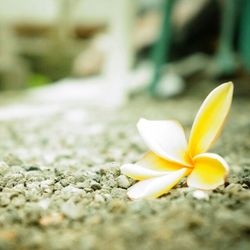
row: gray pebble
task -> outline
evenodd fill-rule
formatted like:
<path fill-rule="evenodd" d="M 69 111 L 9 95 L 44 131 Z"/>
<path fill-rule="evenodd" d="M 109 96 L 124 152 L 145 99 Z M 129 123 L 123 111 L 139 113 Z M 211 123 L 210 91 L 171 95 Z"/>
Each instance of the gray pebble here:
<path fill-rule="evenodd" d="M 68 203 L 64 203 L 61 207 L 61 211 L 65 214 L 64 215 L 70 218 L 71 219 L 78 219 L 82 217 L 84 215 L 83 208 L 78 205 L 76 205 L 72 202 L 66 202 Z"/>
<path fill-rule="evenodd" d="M 0 200 L 0 205 L 4 207 L 5 206 L 9 205 L 10 201 L 10 200 L 9 196 L 5 195 L 1 195 Z"/>
<path fill-rule="evenodd" d="M 101 203 L 105 202 L 105 200 L 103 196 L 97 193 L 98 194 L 95 194 L 94 200 L 99 203 Z"/>
<path fill-rule="evenodd" d="M 130 185 L 130 183 L 128 179 L 125 175 L 120 175 L 117 179 L 118 185 L 119 187 L 124 188 L 128 188 Z"/>
<path fill-rule="evenodd" d="M 20 195 L 22 196 L 14 197 L 12 200 L 12 204 L 16 207 L 20 207 L 24 206 L 25 202 L 26 201 L 24 196 Z"/>
<path fill-rule="evenodd" d="M 97 190 L 101 189 L 101 185 L 97 182 L 96 181 L 92 181 L 90 184 L 90 186 L 93 190 Z"/>

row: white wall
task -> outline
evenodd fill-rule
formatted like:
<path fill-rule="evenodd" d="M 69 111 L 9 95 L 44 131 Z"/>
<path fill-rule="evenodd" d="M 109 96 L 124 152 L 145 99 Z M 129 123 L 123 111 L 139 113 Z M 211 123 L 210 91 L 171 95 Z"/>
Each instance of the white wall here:
<path fill-rule="evenodd" d="M 58 10 L 58 3 L 62 0 L 0 0 L 0 21 L 15 22 L 30 22 L 30 21 L 38 23 L 51 23 L 55 21 L 57 16 Z M 114 11 L 110 5 L 110 0 L 70 0 L 76 2 L 72 14 L 72 19 L 76 22 L 84 23 L 85 22 L 94 22 L 96 23 L 101 22 L 105 22 L 110 14 Z"/>

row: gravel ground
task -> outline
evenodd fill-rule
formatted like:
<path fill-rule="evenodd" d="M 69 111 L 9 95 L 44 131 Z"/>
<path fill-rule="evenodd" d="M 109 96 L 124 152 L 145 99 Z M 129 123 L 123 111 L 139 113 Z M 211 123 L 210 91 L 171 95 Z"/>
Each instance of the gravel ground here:
<path fill-rule="evenodd" d="M 212 151 L 219 153 L 227 160 L 231 167 L 231 173 L 225 185 L 205 194 L 201 199 L 198 193 L 181 183 L 168 194 L 155 200 L 130 201 L 126 196 L 126 190 L 134 181 L 120 174 L 119 167 L 122 163 L 135 161 L 146 149 L 136 130 L 136 123 L 139 117 L 154 119 L 178 119 L 184 126 L 188 134 L 195 114 L 202 100 L 198 98 L 187 96 L 160 102 L 154 101 L 146 97 L 137 97 L 119 111 L 113 112 L 95 108 L 84 108 L 79 103 L 75 106 L 64 106 L 58 112 L 0 121 L 0 249 L 61 249 L 87 250 L 102 249 L 146 249 L 150 250 L 161 249 L 181 250 L 196 249 L 250 249 L 250 176 L 250 121 L 249 117 L 250 101 L 246 99 L 235 98 L 231 115 L 222 135 Z"/>

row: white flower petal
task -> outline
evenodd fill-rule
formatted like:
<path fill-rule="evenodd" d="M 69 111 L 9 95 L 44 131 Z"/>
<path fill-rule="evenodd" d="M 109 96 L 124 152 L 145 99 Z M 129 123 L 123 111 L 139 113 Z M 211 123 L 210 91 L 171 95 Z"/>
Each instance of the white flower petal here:
<path fill-rule="evenodd" d="M 154 153 L 167 160 L 180 164 L 184 166 L 191 166 L 187 156 L 187 144 L 185 136 L 183 129 L 180 124 L 175 121 L 151 121 L 141 118 L 137 125 L 140 134 L 147 145 Z"/>
<path fill-rule="evenodd" d="M 134 179 L 138 180 L 142 180 L 147 179 L 153 177 L 165 175 L 169 173 L 180 169 L 184 167 L 182 166 L 177 164 L 166 160 L 158 156 L 152 152 L 149 152 L 145 154 L 141 160 L 134 164 L 124 164 L 121 168 L 121 172 L 126 175 Z"/>
<path fill-rule="evenodd" d="M 156 198 L 166 193 L 178 183 L 181 179 L 183 177 L 187 174 L 189 170 L 185 168 L 182 168 L 181 170 L 175 171 L 163 176 L 153 178 L 140 181 L 128 189 L 128 197 L 131 199 L 152 198 Z"/>
<path fill-rule="evenodd" d="M 153 177 L 165 175 L 169 173 L 168 171 L 158 171 L 146 168 L 143 167 L 137 164 L 126 164 L 121 167 L 121 173 L 130 177 L 137 180 L 142 180 L 147 179 Z"/>

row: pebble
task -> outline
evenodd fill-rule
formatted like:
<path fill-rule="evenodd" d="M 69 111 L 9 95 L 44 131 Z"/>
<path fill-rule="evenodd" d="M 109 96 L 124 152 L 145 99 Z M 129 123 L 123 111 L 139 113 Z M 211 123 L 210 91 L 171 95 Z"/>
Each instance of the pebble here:
<path fill-rule="evenodd" d="M 112 201 L 110 205 L 110 208 L 112 212 L 125 212 L 126 210 L 126 205 L 124 201 L 123 200 L 116 199 L 112 200 Z"/>
<path fill-rule="evenodd" d="M 192 195 L 195 199 L 200 200 L 207 200 L 207 201 L 209 200 L 209 196 L 208 192 L 207 192 L 200 190 L 197 190 L 193 191 Z"/>
<path fill-rule="evenodd" d="M 9 205 L 10 203 L 10 198 L 6 195 L 1 195 L 0 200 L 0 205 L 4 207 L 5 206 Z"/>
<path fill-rule="evenodd" d="M 68 186 L 70 183 L 67 181 L 69 180 L 63 179 L 60 181 L 60 184 L 64 187 Z"/>
<path fill-rule="evenodd" d="M 40 187 L 40 183 L 38 182 L 29 182 L 31 183 L 26 183 L 27 188 L 32 189 L 39 189 Z"/>
<path fill-rule="evenodd" d="M 52 185 L 54 184 L 54 180 L 50 179 L 42 181 L 41 182 L 40 184 L 41 188 L 47 188 Z"/>
<path fill-rule="evenodd" d="M 130 183 L 128 179 L 125 175 L 120 175 L 117 179 L 118 185 L 119 187 L 124 188 L 128 188 L 130 185 Z"/>
<path fill-rule="evenodd" d="M 50 204 L 50 199 L 46 198 L 48 199 L 43 199 L 38 202 L 39 207 L 40 207 L 45 210 L 47 210 Z"/>
<path fill-rule="evenodd" d="M 242 186 L 244 185 L 244 188 L 250 188 L 250 176 L 246 176 L 248 177 L 245 177 L 243 181 L 243 185 Z"/>
<path fill-rule="evenodd" d="M 123 199 L 127 197 L 127 190 L 126 190 L 122 188 L 113 188 L 111 191 L 111 193 L 112 197 L 117 198 Z"/>
<path fill-rule="evenodd" d="M 111 201 L 112 200 L 112 196 L 109 194 L 104 194 L 103 197 L 104 197 L 106 201 Z"/>
<path fill-rule="evenodd" d="M 64 203 L 61 207 L 61 210 L 64 215 L 71 219 L 77 219 L 81 218 L 84 214 L 84 211 L 82 207 L 73 203 L 74 202 L 66 202 L 68 203 Z"/>
<path fill-rule="evenodd" d="M 231 193 L 235 193 L 239 192 L 242 188 L 242 185 L 237 183 L 233 183 L 229 184 L 226 188 L 226 190 L 230 191 Z"/>
<path fill-rule="evenodd" d="M 19 197 L 15 197 L 13 198 L 11 203 L 16 207 L 20 207 L 24 206 L 24 205 L 26 201 L 24 196 L 17 196 Z"/>
<path fill-rule="evenodd" d="M 56 225 L 62 223 L 62 222 L 64 218 L 62 214 L 58 213 L 54 213 L 56 212 L 52 213 L 48 215 L 46 215 L 40 218 L 39 223 L 39 224 L 43 226 Z"/>
<path fill-rule="evenodd" d="M 105 202 L 105 200 L 103 196 L 99 194 L 95 194 L 94 200 L 99 203 L 101 203 Z"/>
<path fill-rule="evenodd" d="M 15 191 L 23 192 L 25 188 L 23 183 L 22 183 L 15 185 L 16 186 L 12 189 Z"/>
<path fill-rule="evenodd" d="M 35 201 L 39 200 L 39 199 L 41 195 L 41 193 L 39 192 L 40 191 L 34 188 L 31 189 L 27 190 L 25 190 L 25 196 L 28 202 L 29 201 Z"/>
<path fill-rule="evenodd" d="M 92 181 L 90 184 L 90 187 L 95 191 L 96 190 L 100 190 L 101 189 L 101 185 L 97 182 L 96 181 Z"/>
<path fill-rule="evenodd" d="M 69 186 L 63 188 L 62 191 L 68 193 L 82 193 L 82 190 L 73 186 L 69 185 Z"/>
<path fill-rule="evenodd" d="M 63 188 L 61 184 L 58 182 L 57 184 L 56 182 L 53 186 L 54 190 L 61 190 Z"/>
<path fill-rule="evenodd" d="M 82 189 L 84 189 L 85 188 L 85 184 L 82 182 L 78 182 L 77 184 L 76 182 L 76 187 Z"/>

